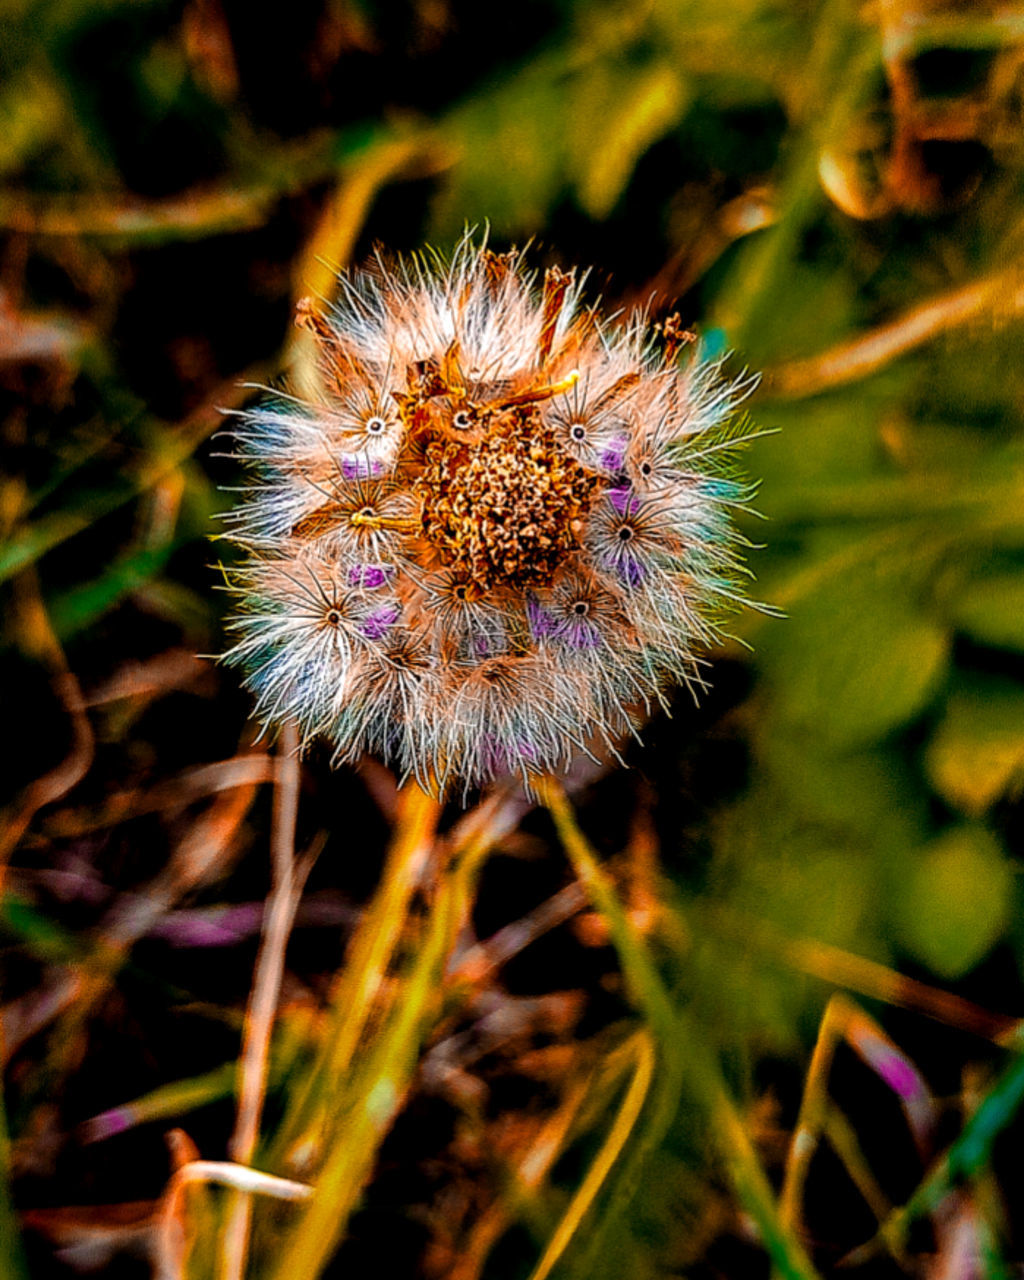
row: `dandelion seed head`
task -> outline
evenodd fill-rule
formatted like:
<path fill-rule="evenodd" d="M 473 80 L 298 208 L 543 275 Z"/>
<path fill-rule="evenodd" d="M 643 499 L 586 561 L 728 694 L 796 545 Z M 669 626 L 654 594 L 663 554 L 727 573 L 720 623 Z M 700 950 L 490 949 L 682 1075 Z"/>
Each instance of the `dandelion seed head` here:
<path fill-rule="evenodd" d="M 568 766 L 576 752 L 611 752 L 679 682 L 700 688 L 704 651 L 719 638 L 722 619 L 737 603 L 742 572 L 730 515 L 750 495 L 729 469 L 729 449 L 744 439 L 731 422 L 752 381 L 728 382 L 716 363 L 676 355 L 692 338 L 673 317 L 652 329 L 643 315 L 610 320 L 582 302 L 583 277 L 554 267 L 538 279 L 516 252 L 497 254 L 466 236 L 448 260 L 432 253 L 386 260 L 341 275 L 336 302 L 322 313 L 303 302 L 297 321 L 310 332 L 318 353 L 318 391 L 304 400 L 279 394 L 239 415 L 234 434 L 253 479 L 229 520 L 229 535 L 248 550 L 237 580 L 236 642 L 225 659 L 242 667 L 264 723 L 297 722 L 304 744 L 324 737 L 340 764 L 370 751 L 433 789 L 458 781 L 467 789 L 509 772 L 525 780 Z"/>

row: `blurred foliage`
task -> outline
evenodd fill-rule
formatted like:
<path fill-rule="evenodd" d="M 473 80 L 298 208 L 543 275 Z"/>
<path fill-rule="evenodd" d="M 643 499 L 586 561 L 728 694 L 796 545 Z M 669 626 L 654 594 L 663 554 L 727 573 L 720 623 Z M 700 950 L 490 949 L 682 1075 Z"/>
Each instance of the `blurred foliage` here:
<path fill-rule="evenodd" d="M 748 413 L 765 432 L 744 455 L 766 522 L 749 521 L 756 594 L 788 615 L 743 614 L 702 707 L 653 724 L 628 776 L 609 775 L 573 796 L 607 871 L 554 797 L 558 830 L 596 910 L 541 931 L 484 982 L 444 968 L 456 937 L 498 935 L 569 879 L 550 826 L 535 816 L 492 835 L 441 877 L 428 910 L 384 875 L 340 988 L 330 981 L 354 907 L 370 895 L 386 840 L 387 782 L 334 777 L 314 758 L 305 775 L 303 839 L 322 827 L 332 848 L 297 919 L 289 988 L 273 1042 L 260 1169 L 295 1177 L 294 1143 L 312 1133 L 335 1198 L 305 1211 L 258 1199 L 251 1275 L 378 1266 L 440 1277 L 526 1277 L 544 1256 L 565 1275 L 823 1275 L 951 1274 L 941 1260 L 969 1255 L 974 1276 L 1004 1276 L 1024 1258 L 1019 1166 L 1021 1059 L 1012 1017 L 1024 1004 L 1020 874 L 1024 772 L 1024 9 L 1012 4 L 662 0 L 527 0 L 510 7 L 461 0 L 303 0 L 264 19 L 234 0 L 6 0 L 0 12 L 0 381 L 6 474 L 0 483 L 10 804 L 2 844 L 11 861 L 3 919 L 8 1128 L 0 1149 L 30 1248 L 24 1264 L 0 1178 L 0 1272 L 49 1276 L 91 1266 L 138 1276 L 168 1170 L 155 1121 L 183 1124 L 211 1159 L 224 1158 L 238 1045 L 271 818 L 255 792 L 271 775 L 231 682 L 190 659 L 222 648 L 210 532 L 238 473 L 216 438 L 222 415 L 303 356 L 289 329 L 294 302 L 379 241 L 403 250 L 487 225 L 496 246 L 533 239 L 535 260 L 593 264 L 591 291 L 658 317 L 677 306 L 704 346 L 764 375 Z M 190 1190 L 190 1275 L 208 1274 L 225 1198 Z M 797 1116 L 830 1151 L 813 1156 L 801 1211 Z M 825 999 L 849 987 L 873 1016 L 838 1013 L 834 1039 Z M 590 1012 L 547 1025 L 553 994 L 578 991 Z M 392 978 L 380 1008 L 359 995 L 359 973 Z M 486 1038 L 498 1007 L 523 1042 Z M 449 1110 L 439 1138 L 424 1120 L 440 1096 Z M 350 1009 L 365 1039 L 338 1049 Z M 223 977 L 208 956 L 233 946 Z M 929 1216 L 925 1243 L 907 1229 Z"/>

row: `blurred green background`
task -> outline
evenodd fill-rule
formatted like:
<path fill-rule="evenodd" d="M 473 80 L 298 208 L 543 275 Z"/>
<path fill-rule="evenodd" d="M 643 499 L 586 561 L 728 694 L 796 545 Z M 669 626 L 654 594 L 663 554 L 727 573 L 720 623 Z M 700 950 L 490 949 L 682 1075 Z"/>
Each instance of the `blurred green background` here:
<path fill-rule="evenodd" d="M 230 677 L 189 663 L 223 648 L 214 518 L 240 477 L 217 437 L 221 414 L 286 372 L 296 299 L 330 292 L 334 268 L 386 247 L 451 246 L 467 225 L 486 228 L 496 249 L 529 241 L 534 262 L 590 265 L 590 293 L 612 307 L 679 310 L 709 356 L 733 352 L 726 369 L 763 374 L 745 410 L 764 433 L 743 454 L 765 520 L 747 522 L 756 597 L 785 611 L 783 622 L 748 610 L 710 673 L 711 695 L 653 724 L 629 774 L 608 776 L 578 797 L 584 824 L 612 860 L 632 843 L 621 814 L 648 816 L 659 853 L 664 965 L 745 1104 L 764 1109 L 760 1146 L 771 1172 L 794 1119 L 828 992 L 848 986 L 911 1057 L 938 1099 L 948 1142 L 1015 1058 L 985 1040 L 1008 1036 L 1024 1004 L 1022 887 L 1024 736 L 1024 8 L 982 3 L 649 0 L 645 3 L 298 0 L 262 14 L 232 0 L 3 2 L 0 6 L 0 380 L 5 464 L 1 503 L 9 854 L 13 853 L 4 928 L 13 1202 L 25 1210 L 134 1199 L 139 1175 L 155 1197 L 168 1173 L 159 1134 L 109 1157 L 76 1148 L 75 1127 L 104 1108 L 233 1061 L 254 939 L 235 950 L 219 990 L 202 961 L 143 940 L 101 1001 L 31 1021 L 58 974 L 86 965 L 114 884 L 130 891 L 165 862 L 187 807 L 116 824 L 110 802 L 251 743 L 245 700 Z M 700 1124 L 679 1122 L 620 1196 L 627 1212 L 576 1265 L 590 1275 L 761 1276 L 770 1264 L 700 1156 Z M 855 1274 L 1008 1275 L 1023 1255 L 1019 1163 L 986 1150 L 970 1166 L 976 1271 L 942 1271 L 943 1233 L 855 1268 Z M 335 857 L 319 892 L 366 897 L 387 831 L 360 781 L 313 759 L 306 785 L 313 826 L 339 813 L 369 851 L 364 859 Z M 852 1057 L 838 1083 L 862 1159 L 894 1205 L 908 1199 L 919 1178 L 899 1110 L 855 1075 Z M 480 883 L 480 919 L 507 924 L 495 901 L 526 911 L 568 875 L 540 825 L 500 854 Z M 875 1231 L 848 1153 L 825 1164 L 809 1235 L 822 1273 Z M 599 992 L 607 958 L 575 939 L 523 969 L 524 991 L 552 964 L 569 966 L 553 985 Z M 231 861 L 189 899 L 201 906 L 258 899 L 263 875 Z M 71 1274 L 83 1258 L 42 1218 L 28 1244 L 32 1275 Z M 423 1192 L 402 1186 L 362 1215 L 367 1258 Z M 148 1021 L 203 1002 L 236 1012 L 199 1016 L 187 1045 Z M 461 1275 L 416 1235 L 395 1274 Z M 155 672 L 156 702 L 99 697 L 115 676 Z M 329 973 L 342 951 L 297 934 L 296 971 Z M 487 1276 L 528 1276 L 532 1249 L 517 1239 L 492 1257 Z M 94 699 L 94 751 L 77 774 L 78 695 Z M 257 803 L 237 847 L 256 860 L 270 817 Z M 119 1242 L 103 1259 L 111 1274 L 148 1274 Z M 989 1121 L 1009 1151 L 1016 1094 Z M 571 1150 L 554 1178 L 565 1191 L 582 1175 Z M 101 1087 L 86 1084 L 83 1061 L 113 1063 Z M 414 1124 L 396 1160 L 420 1161 Z M 225 1122 L 212 1111 L 203 1131 L 212 1151 Z M 542 1088 L 505 1106 L 541 1108 Z"/>

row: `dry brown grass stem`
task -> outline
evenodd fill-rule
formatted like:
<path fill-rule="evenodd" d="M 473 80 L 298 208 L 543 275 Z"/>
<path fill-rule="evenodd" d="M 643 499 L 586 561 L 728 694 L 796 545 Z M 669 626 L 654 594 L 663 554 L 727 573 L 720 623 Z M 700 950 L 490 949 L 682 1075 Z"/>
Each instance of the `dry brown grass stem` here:
<path fill-rule="evenodd" d="M 789 938 L 767 923 L 745 915 L 730 917 L 718 912 L 713 918 L 726 937 L 740 939 L 756 947 L 760 952 L 813 977 L 886 1004 L 920 1013 L 943 1024 L 1005 1046 L 1014 1042 L 1024 1021 L 1018 1017 L 989 1010 L 962 997 L 904 975 L 880 963 L 818 940 L 806 938 Z"/>
<path fill-rule="evenodd" d="M 449 976 L 449 981 L 456 985 L 460 984 L 475 985 L 483 983 L 501 967 L 541 936 L 577 914 L 587 905 L 586 895 L 578 882 L 573 881 L 528 914 L 504 927 L 488 938 L 469 947 L 460 958 Z"/>
<path fill-rule="evenodd" d="M 239 787 L 256 785 L 275 781 L 275 766 L 273 760 L 262 752 L 248 752 L 225 760 L 194 767 L 145 791 L 134 788 L 116 792 L 95 808 L 65 809 L 45 822 L 45 835 L 60 839 L 75 837 L 143 815 L 190 804 L 207 796 Z"/>
<path fill-rule="evenodd" d="M 788 939 L 780 942 L 781 953 L 786 960 L 800 970 L 895 1006 L 919 1012 L 944 1024 L 976 1035 L 1002 1045 L 1008 1044 L 1017 1034 L 1021 1025 L 1021 1019 L 989 1010 L 954 994 L 905 976 L 880 964 L 828 944 L 808 939 Z"/>
<path fill-rule="evenodd" d="M 95 707 L 128 698 L 158 696 L 173 690 L 193 686 L 213 672 L 212 664 L 199 658 L 190 650 L 183 648 L 171 648 L 150 658 L 130 661 L 119 667 L 111 676 L 89 690 L 84 696 L 84 706 Z"/>
<path fill-rule="evenodd" d="M 523 817 L 534 807 L 534 802 L 515 786 L 505 789 L 500 788 L 487 792 L 482 800 L 453 825 L 445 840 L 452 852 L 468 858 L 477 857 L 481 849 L 489 849 L 516 830 Z"/>
<path fill-rule="evenodd" d="M 894 319 L 856 338 L 839 344 L 819 355 L 784 365 L 765 379 L 764 392 L 775 398 L 797 399 L 810 396 L 864 378 L 909 351 L 970 322 L 988 316 L 994 325 L 1019 317 L 1024 310 L 1024 260 L 1018 259 L 1009 266 L 964 286 L 942 293 L 909 309 Z"/>
<path fill-rule="evenodd" d="M 83 705 L 80 687 L 72 671 L 66 670 L 55 677 L 53 687 L 70 720 L 72 739 L 69 751 L 57 766 L 30 784 L 21 797 L 13 813 L 6 819 L 0 832 L 0 884 L 11 855 L 37 812 L 42 808 L 57 801 L 81 781 L 89 769 L 93 756 L 94 741 L 91 727 Z"/>
<path fill-rule="evenodd" d="M 296 727 L 288 723 L 282 731 L 276 766 L 276 783 L 271 844 L 271 885 L 263 927 L 263 934 L 248 1007 L 239 1070 L 239 1097 L 235 1128 L 229 1143 L 229 1154 L 238 1165 L 249 1165 L 256 1147 L 265 1095 L 271 1036 L 279 1001 L 287 943 L 304 883 L 316 853 L 296 864 L 294 844 L 300 785 L 300 766 Z M 222 1243 L 220 1276 L 225 1280 L 240 1280 L 244 1273 L 251 1216 L 251 1197 L 240 1190 L 229 1207 Z"/>
<path fill-rule="evenodd" d="M 226 873 L 236 851 L 236 835 L 259 790 L 254 782 L 237 786 L 218 796 L 190 827 L 177 845 L 167 866 L 143 891 L 132 895 L 121 895 L 105 922 L 101 934 L 101 949 L 120 954 L 146 934 L 184 895 Z"/>
<path fill-rule="evenodd" d="M 71 1053 L 78 1029 L 83 1028 L 99 1000 L 106 994 L 127 953 L 184 895 L 225 872 L 234 850 L 238 831 L 255 798 L 256 784 L 240 785 L 216 798 L 188 829 L 164 871 L 140 891 L 119 896 L 98 931 L 95 948 L 87 966 L 72 967 L 54 966 L 48 971 L 42 995 L 35 991 L 3 1008 L 2 1017 L 5 1030 L 4 1058 L 8 1058 L 28 1039 L 57 1017 L 66 1016 L 65 1025 L 54 1038 L 55 1054 Z M 51 1060 L 50 1069 L 59 1074 L 63 1068 Z"/>
<path fill-rule="evenodd" d="M 0 212 L 0 224 L 9 230 L 25 234 L 64 237 L 99 236 L 134 237 L 156 234 L 184 236 L 243 230 L 263 225 L 279 194 L 269 187 L 258 187 L 245 190 L 231 187 L 205 190 L 193 189 L 180 196 L 158 201 L 128 200 L 113 204 L 107 195 L 95 199 L 81 198 L 61 203 L 51 199 L 44 203 L 15 198 L 8 199 Z"/>
<path fill-rule="evenodd" d="M 184 1197 L 189 1186 L 215 1184 L 232 1188 L 246 1195 L 261 1194 L 293 1202 L 309 1199 L 313 1189 L 305 1184 L 259 1172 L 235 1163 L 200 1160 L 192 1160 L 177 1169 L 169 1183 L 162 1202 L 157 1228 L 155 1280 L 184 1280 L 187 1239 L 185 1228 Z"/>
<path fill-rule="evenodd" d="M 6 1066 L 23 1045 L 46 1026 L 72 1009 L 76 1004 L 83 990 L 85 981 L 81 972 L 69 966 L 52 966 L 45 975 L 38 989 L 21 996 L 0 1008 L 0 1066 Z"/>
<path fill-rule="evenodd" d="M 0 827 L 0 891 L 2 891 L 4 874 L 11 855 L 37 812 L 67 794 L 87 773 L 93 760 L 94 740 L 78 680 L 68 667 L 63 651 L 51 625 L 34 573 L 30 570 L 21 574 L 17 580 L 18 604 L 17 620 L 24 650 L 38 657 L 51 669 L 53 690 L 70 719 L 71 743 L 65 756 L 56 766 L 27 787 Z"/>

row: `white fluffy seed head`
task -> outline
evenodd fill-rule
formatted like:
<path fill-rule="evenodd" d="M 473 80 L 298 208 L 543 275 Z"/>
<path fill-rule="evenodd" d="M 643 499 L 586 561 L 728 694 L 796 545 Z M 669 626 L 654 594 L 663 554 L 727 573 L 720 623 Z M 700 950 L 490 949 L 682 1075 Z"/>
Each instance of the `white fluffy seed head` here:
<path fill-rule="evenodd" d="M 499 256 L 466 236 L 447 261 L 431 253 L 390 261 L 379 255 L 366 267 L 340 276 L 337 302 L 320 316 L 305 303 L 298 318 L 317 344 L 320 391 L 306 401 L 279 394 L 238 416 L 238 455 L 254 475 L 229 520 L 229 535 L 249 553 L 237 577 L 236 643 L 224 659 L 242 667 L 264 723 L 296 722 L 304 744 L 324 736 L 339 763 L 373 752 L 433 790 L 459 780 L 466 789 L 511 772 L 530 779 L 567 766 L 576 752 L 611 752 L 675 683 L 700 686 L 701 656 L 737 598 L 740 565 L 729 515 L 749 494 L 728 468 L 728 450 L 744 438 L 729 422 L 752 381 L 727 382 L 717 364 L 676 357 L 687 339 L 674 316 L 652 334 L 643 315 L 615 325 L 581 302 L 582 279 L 554 267 L 539 281 L 515 252 Z"/>

